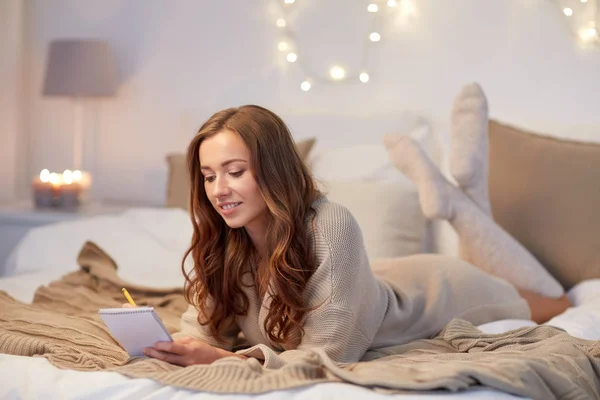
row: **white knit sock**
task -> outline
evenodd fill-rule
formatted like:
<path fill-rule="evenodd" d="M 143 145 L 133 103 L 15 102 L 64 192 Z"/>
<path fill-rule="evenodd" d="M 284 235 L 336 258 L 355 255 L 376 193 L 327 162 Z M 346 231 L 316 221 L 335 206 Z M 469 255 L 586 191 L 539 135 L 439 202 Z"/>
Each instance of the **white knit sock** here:
<path fill-rule="evenodd" d="M 424 215 L 428 218 L 448 219 L 451 215 L 448 208 L 450 204 L 446 197 L 444 182 L 439 180 L 436 175 L 437 170 L 435 166 L 423 152 L 421 148 L 415 140 L 408 136 L 392 135 L 385 135 L 383 139 L 385 145 L 388 151 L 389 158 L 399 170 L 405 174 L 418 188 L 420 204 Z"/>
<path fill-rule="evenodd" d="M 472 83 L 462 88 L 454 101 L 451 116 L 451 130 L 450 173 L 467 196 L 471 198 L 487 215 L 491 216 L 488 188 L 488 106 L 486 97 L 478 84 Z"/>
<path fill-rule="evenodd" d="M 506 280 L 518 288 L 532 291 L 551 298 L 558 298 L 564 294 L 563 288 L 529 252 L 498 225 L 465 194 L 446 180 L 438 169 L 421 149 L 418 143 L 409 137 L 398 137 L 387 135 L 384 140 L 390 159 L 400 171 L 415 183 L 419 191 L 420 201 L 423 212 L 427 217 L 447 219 L 453 227 L 470 258 L 468 261 L 482 270 Z"/>

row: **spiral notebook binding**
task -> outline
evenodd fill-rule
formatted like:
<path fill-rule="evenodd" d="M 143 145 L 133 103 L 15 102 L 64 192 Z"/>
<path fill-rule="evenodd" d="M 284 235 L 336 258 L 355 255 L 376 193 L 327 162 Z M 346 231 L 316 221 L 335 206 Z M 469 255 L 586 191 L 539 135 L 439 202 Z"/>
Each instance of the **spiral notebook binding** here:
<path fill-rule="evenodd" d="M 101 309 L 97 312 L 100 314 L 111 315 L 119 314 L 117 315 L 132 314 L 137 314 L 151 312 L 155 309 L 152 307 L 138 307 L 136 308 L 109 308 Z"/>

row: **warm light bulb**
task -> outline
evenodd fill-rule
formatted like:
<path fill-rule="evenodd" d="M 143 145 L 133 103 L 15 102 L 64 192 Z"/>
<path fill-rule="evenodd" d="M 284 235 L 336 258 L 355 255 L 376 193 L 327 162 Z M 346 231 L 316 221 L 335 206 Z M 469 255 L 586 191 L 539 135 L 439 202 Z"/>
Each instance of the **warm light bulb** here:
<path fill-rule="evenodd" d="M 369 4 L 367 10 L 372 13 L 378 12 L 378 5 L 376 4 Z"/>
<path fill-rule="evenodd" d="M 296 0 L 284 0 L 285 4 L 293 4 L 295 1 Z"/>
<path fill-rule="evenodd" d="M 297 59 L 298 58 L 296 54 L 292 52 L 293 53 L 288 53 L 286 58 L 288 62 L 295 62 Z"/>
<path fill-rule="evenodd" d="M 387 3 L 388 7 L 395 7 L 396 5 L 396 0 L 388 0 Z"/>
<path fill-rule="evenodd" d="M 278 49 L 281 51 L 286 51 L 288 49 L 288 45 L 287 42 L 283 41 L 280 41 L 278 45 Z"/>
<path fill-rule="evenodd" d="M 587 0 L 581 0 L 581 3 L 587 3 Z"/>
<path fill-rule="evenodd" d="M 572 16 L 573 14 L 573 10 L 570 8 L 564 8 L 564 10 L 563 11 L 566 16 Z"/>
<path fill-rule="evenodd" d="M 578 33 L 580 38 L 583 42 L 588 42 L 594 40 L 598 38 L 598 33 L 597 29 L 593 26 L 592 27 L 579 29 Z"/>
<path fill-rule="evenodd" d="M 286 26 L 286 22 L 285 19 L 281 18 L 279 18 L 276 22 L 277 27 L 278 27 L 282 28 Z"/>
<path fill-rule="evenodd" d="M 60 179 L 58 174 L 56 173 L 52 173 L 49 175 L 49 179 L 50 183 L 54 184 L 54 185 L 59 183 Z"/>
<path fill-rule="evenodd" d="M 43 182 L 48 182 L 50 177 L 50 173 L 48 169 L 43 169 L 40 173 L 40 180 Z"/>
<path fill-rule="evenodd" d="M 364 72 L 359 75 L 359 80 L 363 83 L 367 83 L 369 80 L 369 74 Z"/>
<path fill-rule="evenodd" d="M 344 79 L 344 78 L 346 74 L 345 70 L 341 67 L 337 66 L 333 66 L 330 70 L 330 76 L 335 80 L 339 80 Z"/>
<path fill-rule="evenodd" d="M 376 42 L 380 41 L 381 37 L 379 33 L 375 32 L 374 32 L 370 34 L 369 37 L 371 41 Z"/>
<path fill-rule="evenodd" d="M 78 181 L 82 179 L 82 172 L 79 170 L 75 170 L 73 173 L 73 179 L 74 181 Z"/>
<path fill-rule="evenodd" d="M 311 89 L 311 85 L 310 82 L 306 81 L 303 81 L 300 86 L 302 91 L 309 91 Z"/>
<path fill-rule="evenodd" d="M 62 177 L 63 181 L 67 184 L 71 184 L 73 181 L 73 174 L 71 170 L 65 170 L 63 173 Z"/>
<path fill-rule="evenodd" d="M 400 12 L 403 17 L 408 18 L 416 16 L 417 10 L 415 4 L 411 1 L 413 0 L 403 0 L 400 4 Z"/>

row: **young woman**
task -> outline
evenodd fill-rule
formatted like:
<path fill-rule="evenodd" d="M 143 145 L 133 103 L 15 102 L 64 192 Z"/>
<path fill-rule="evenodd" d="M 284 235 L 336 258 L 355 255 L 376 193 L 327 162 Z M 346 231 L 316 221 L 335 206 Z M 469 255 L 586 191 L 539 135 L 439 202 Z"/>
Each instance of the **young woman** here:
<path fill-rule="evenodd" d="M 369 263 L 359 227 L 348 210 L 327 200 L 317 189 L 309 171 L 297 153 L 289 130 L 279 117 L 264 108 L 251 105 L 219 111 L 205 123 L 190 143 L 187 156 L 191 184 L 190 212 L 194 233 L 186 258 L 193 258 L 193 270 L 184 269 L 186 298 L 190 306 L 182 318 L 182 330 L 173 343 L 161 342 L 145 350 L 145 355 L 179 365 L 207 364 L 224 357 L 256 358 L 267 368 L 278 368 L 309 351 L 319 352 L 339 363 L 355 362 L 364 357 L 367 351 L 434 335 L 452 318 L 459 317 L 477 324 L 505 318 L 528 318 L 535 313 L 541 296 L 529 294 L 522 297 L 513 286 L 500 277 L 494 277 L 459 259 L 432 255 L 420 255 Z M 241 330 L 252 347 L 233 353 L 230 348 Z M 542 299 L 553 304 L 561 300 Z"/>

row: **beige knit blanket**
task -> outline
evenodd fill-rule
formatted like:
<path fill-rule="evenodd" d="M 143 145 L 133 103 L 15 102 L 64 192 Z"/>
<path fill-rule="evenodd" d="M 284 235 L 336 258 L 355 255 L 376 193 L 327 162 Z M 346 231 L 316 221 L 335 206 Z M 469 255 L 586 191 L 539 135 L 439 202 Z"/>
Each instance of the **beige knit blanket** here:
<path fill-rule="evenodd" d="M 198 390 L 225 393 L 255 393 L 302 386 L 322 382 L 344 382 L 391 392 L 440 390 L 455 391 L 484 386 L 517 395 L 540 399 L 600 399 L 600 343 L 575 338 L 558 329 L 545 326 L 524 328 L 498 335 L 486 335 L 464 320 L 453 320 L 434 338 L 369 352 L 362 362 L 343 366 L 336 365 L 324 354 L 318 352 L 307 354 L 306 358 L 277 370 L 266 370 L 254 359 L 224 358 L 210 365 L 200 365 L 183 368 L 147 358 L 130 359 L 114 340 L 97 314 L 98 308 L 119 306 L 123 301 L 120 287 L 127 286 L 139 305 L 150 305 L 156 308 L 167 328 L 173 333 L 177 330 L 179 317 L 186 308 L 181 289 L 159 290 L 131 285 L 118 279 L 115 262 L 93 243 L 86 243 L 79 256 L 81 270 L 67 275 L 60 280 L 38 289 L 31 305 L 19 302 L 0 291 L 0 352 L 26 356 L 43 356 L 59 368 L 90 371 L 97 370 L 112 370 L 134 378 L 150 378 L 165 384 Z"/>

